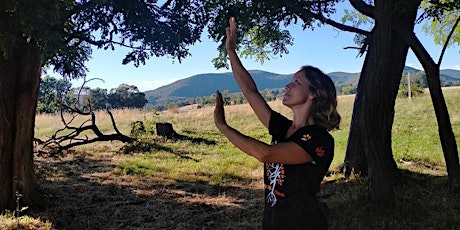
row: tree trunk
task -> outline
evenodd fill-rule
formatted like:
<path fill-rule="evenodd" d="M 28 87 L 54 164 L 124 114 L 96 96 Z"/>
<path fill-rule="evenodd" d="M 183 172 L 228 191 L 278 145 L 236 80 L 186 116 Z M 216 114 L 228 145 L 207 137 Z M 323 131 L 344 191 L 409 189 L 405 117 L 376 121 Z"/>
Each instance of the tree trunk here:
<path fill-rule="evenodd" d="M 435 65 L 436 66 L 431 65 L 428 69 L 425 65 L 424 67 L 427 77 L 427 81 L 436 117 L 438 124 L 438 131 L 448 173 L 448 177 L 452 187 L 456 188 L 460 188 L 460 168 L 458 152 L 455 136 L 453 132 L 449 114 L 444 97 L 443 96 L 440 80 L 440 73 L 439 66 Z"/>
<path fill-rule="evenodd" d="M 368 175 L 368 164 L 366 156 L 363 148 L 361 134 L 362 118 L 361 116 L 362 112 L 363 88 L 364 90 L 363 83 L 365 77 L 373 77 L 361 74 L 358 84 L 356 96 L 355 98 L 348 139 L 345 157 L 344 161 L 343 170 L 345 177 L 349 177 L 352 173 L 359 174 L 366 176 Z"/>
<path fill-rule="evenodd" d="M 454 132 L 453 132 L 449 114 L 442 91 L 440 79 L 440 63 L 436 64 L 413 32 L 406 29 L 407 25 L 401 24 L 394 26 L 409 45 L 414 52 L 424 69 L 427 77 L 427 81 L 438 125 L 438 131 L 447 169 L 449 180 L 453 188 L 460 188 L 460 165 L 457 145 Z"/>
<path fill-rule="evenodd" d="M 409 1 L 397 1 L 401 4 L 407 5 L 404 7 L 400 6 L 395 8 L 395 2 L 382 0 L 380 1 L 375 1 L 375 26 L 373 35 L 362 71 L 363 81 L 362 110 L 361 119 L 362 117 L 361 135 L 363 147 L 368 161 L 369 181 L 369 198 L 374 206 L 381 209 L 392 207 L 396 204 L 394 189 L 394 185 L 396 178 L 397 167 L 393 157 L 391 144 L 392 140 L 391 135 L 394 118 L 394 110 L 395 102 L 408 50 L 408 46 L 400 35 L 394 32 L 392 28 L 392 23 L 409 23 L 413 27 L 418 5 L 416 4 L 408 4 Z M 415 3 L 414 0 L 409 3 Z"/>
<path fill-rule="evenodd" d="M 40 50 L 33 41 L 29 41 L 25 38 L 21 38 L 15 45 L 14 50 L 9 57 L 0 56 L 0 160 L 0 210 L 9 209 L 13 209 L 16 204 L 16 193 L 22 195 L 21 206 L 40 205 L 42 202 L 36 189 L 36 185 L 33 158 L 33 144 L 35 113 L 37 102 L 41 70 L 41 63 Z"/>
<path fill-rule="evenodd" d="M 171 123 L 163 122 L 165 123 L 156 123 L 156 127 L 157 133 L 158 136 L 162 136 L 164 137 L 171 138 L 178 137 L 178 136 L 177 132 L 173 129 L 173 127 Z"/>

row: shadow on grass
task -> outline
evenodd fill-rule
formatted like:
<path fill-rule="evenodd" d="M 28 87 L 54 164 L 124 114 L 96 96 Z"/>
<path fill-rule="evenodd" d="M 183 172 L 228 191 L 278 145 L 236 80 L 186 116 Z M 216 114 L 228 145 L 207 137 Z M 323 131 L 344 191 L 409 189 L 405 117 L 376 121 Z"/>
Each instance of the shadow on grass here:
<path fill-rule="evenodd" d="M 399 170 L 398 181 L 395 187 L 396 201 L 396 207 L 393 209 L 384 210 L 374 207 L 367 198 L 367 183 L 364 179 L 356 178 L 350 182 L 345 180 L 337 183 L 327 184 L 323 185 L 323 191 L 331 191 L 335 194 L 329 197 L 327 201 L 331 209 L 330 229 L 406 229 L 410 230 L 415 229 L 460 229 L 460 194 L 456 193 L 450 189 L 448 182 L 447 176 L 436 176 L 427 174 L 417 173 L 406 170 Z"/>
<path fill-rule="evenodd" d="M 243 186 L 214 185 L 201 181 L 196 182 L 186 181 L 158 181 L 127 176 L 113 175 L 114 166 L 110 158 L 104 159 L 78 155 L 70 155 L 59 158 L 38 158 L 36 162 L 38 173 L 38 182 L 47 202 L 47 208 L 40 210 L 27 210 L 27 215 L 44 220 L 49 220 L 56 229 L 236 229 L 260 229 L 263 200 L 263 191 L 259 189 L 253 189 L 249 184 L 253 181 L 243 178 L 237 178 Z"/>
<path fill-rule="evenodd" d="M 212 140 L 209 140 L 204 138 L 194 137 L 179 134 L 175 134 L 177 135 L 174 135 L 173 139 L 182 140 L 190 141 L 191 142 L 195 144 L 201 144 L 212 145 L 216 145 L 216 141 Z"/>
<path fill-rule="evenodd" d="M 173 149 L 169 147 L 163 146 L 151 141 L 140 140 L 136 140 L 136 141 L 127 144 L 120 149 L 120 152 L 124 154 L 128 154 L 136 152 L 142 152 L 140 153 L 150 152 L 155 150 L 158 151 L 163 151 L 171 153 L 177 156 L 182 159 L 196 161 L 194 162 L 198 162 L 198 160 L 193 158 L 189 156 L 187 156 L 188 153 L 182 151 L 178 151 Z"/>
<path fill-rule="evenodd" d="M 262 180 L 255 182 L 248 178 L 231 177 L 235 175 L 222 175 L 235 181 L 224 185 L 215 185 L 202 181 L 162 181 L 157 178 L 138 178 L 130 176 L 113 175 L 114 166 L 110 157 L 104 158 L 79 155 L 66 155 L 61 158 L 40 158 L 36 160 L 40 186 L 45 196 L 49 206 L 43 210 L 28 210 L 26 214 L 33 217 L 51 221 L 56 229 L 261 229 L 263 199 Z M 366 200 L 367 189 L 365 180 L 360 178 L 340 179 L 322 185 L 322 194 L 326 194 L 328 204 L 331 211 L 330 229 L 460 229 L 460 203 L 459 196 L 448 189 L 446 176 L 434 176 L 406 171 L 401 171 L 402 178 L 396 188 L 398 208 L 384 212 L 371 209 Z"/>

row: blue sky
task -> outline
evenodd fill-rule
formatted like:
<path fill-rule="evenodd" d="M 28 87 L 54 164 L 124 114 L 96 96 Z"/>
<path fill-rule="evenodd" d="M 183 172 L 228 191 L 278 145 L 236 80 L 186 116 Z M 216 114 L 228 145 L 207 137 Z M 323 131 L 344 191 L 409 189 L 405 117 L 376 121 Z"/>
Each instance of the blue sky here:
<path fill-rule="evenodd" d="M 93 57 L 87 64 L 88 69 L 87 78 L 102 78 L 104 82 L 96 80 L 90 82 L 86 85 L 92 88 L 98 87 L 108 89 L 115 88 L 123 83 L 137 86 L 140 91 L 152 90 L 184 78 L 203 73 L 212 73 L 229 72 L 229 69 L 215 69 L 211 61 L 218 54 L 217 50 L 218 44 L 211 41 L 204 35 L 201 43 L 194 44 L 190 49 L 192 56 L 186 58 L 180 63 L 176 60 L 165 58 L 150 58 L 147 63 L 136 68 L 132 64 L 124 65 L 120 64 L 128 50 L 119 48 L 114 51 L 108 50 L 93 50 Z M 250 59 L 241 59 L 247 70 L 262 70 L 282 74 L 294 74 L 302 65 L 310 65 L 318 67 L 326 73 L 338 71 L 347 72 L 360 72 L 365 57 L 357 57 L 357 49 L 345 49 L 343 47 L 356 46 L 353 42 L 354 34 L 336 30 L 330 26 L 324 26 L 317 28 L 313 31 L 309 30 L 304 31 L 298 26 L 288 28 L 295 40 L 293 45 L 289 47 L 289 54 L 281 56 L 275 56 L 262 64 Z M 441 65 L 441 69 L 455 69 L 460 70 L 460 46 L 451 46 L 446 52 Z M 441 46 L 434 45 L 431 37 L 423 34 L 420 30 L 421 25 L 417 25 L 416 31 L 419 38 L 436 62 L 441 51 Z M 418 69 L 423 69 L 410 50 L 405 64 Z M 72 80 L 72 86 L 81 86 L 81 81 Z"/>

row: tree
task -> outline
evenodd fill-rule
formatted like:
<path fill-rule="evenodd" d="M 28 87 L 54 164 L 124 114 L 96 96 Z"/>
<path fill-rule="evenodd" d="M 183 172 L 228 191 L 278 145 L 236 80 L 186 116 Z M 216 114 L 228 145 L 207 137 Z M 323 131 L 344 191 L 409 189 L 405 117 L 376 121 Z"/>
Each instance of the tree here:
<path fill-rule="evenodd" d="M 444 1 L 436 0 L 432 0 L 430 1 L 424 1 L 422 5 L 425 12 L 420 19 L 428 19 L 430 23 L 426 23 L 423 27 L 423 31 L 427 34 L 432 34 L 435 44 L 447 47 L 456 44 L 460 44 L 460 27 L 456 26 L 459 16 L 459 2 L 452 0 L 442 0 Z"/>
<path fill-rule="evenodd" d="M 460 31 L 460 1 L 449 1 L 433 0 L 427 8 L 426 13 L 428 16 L 433 18 L 433 24 L 437 25 L 441 25 L 442 30 L 449 31 L 446 36 L 441 36 L 444 45 L 437 63 L 433 60 L 413 31 L 408 30 L 405 24 L 396 25 L 395 28 L 399 34 L 404 37 L 405 42 L 409 44 L 422 65 L 425 71 L 427 78 L 427 82 L 431 97 L 438 125 L 438 131 L 440 138 L 446 164 L 449 180 L 453 188 L 460 188 L 460 165 L 457 146 L 455 136 L 453 132 L 448 111 L 444 97 L 442 93 L 440 78 L 440 65 L 442 61 L 443 55 L 452 37 L 457 44 L 460 40 L 460 35 L 454 31 Z M 438 24 L 442 19 L 444 19 L 443 23 Z"/>
<path fill-rule="evenodd" d="M 360 12 L 374 19 L 375 25 L 372 30 L 372 34 L 369 40 L 369 45 L 359 83 L 353 114 L 352 123 L 355 122 L 350 129 L 350 133 L 348 147 L 356 144 L 358 156 L 367 160 L 367 165 L 358 165 L 368 170 L 369 178 L 369 197 L 377 207 L 383 208 L 395 206 L 394 185 L 396 181 L 396 164 L 393 158 L 391 146 L 391 130 L 394 118 L 394 105 L 408 50 L 408 45 L 403 41 L 401 36 L 392 29 L 391 24 L 406 23 L 411 30 L 413 28 L 418 5 L 416 1 L 375 1 L 375 6 L 367 5 L 360 1 L 352 1 L 353 6 Z"/>
<path fill-rule="evenodd" d="M 347 95 L 351 94 L 355 94 L 356 92 L 356 87 L 355 87 L 350 84 L 343 86 L 341 90 L 342 94 Z"/>
<path fill-rule="evenodd" d="M 287 46 L 292 45 L 293 39 L 286 28 L 290 25 L 300 23 L 305 29 L 312 28 L 317 22 L 328 24 L 342 30 L 360 34 L 364 37 L 360 52 L 366 56 L 358 91 L 358 96 L 355 103 L 362 125 L 356 126 L 363 141 L 363 150 L 369 162 L 369 193 L 376 206 L 394 200 L 393 182 L 396 167 L 391 153 L 391 127 L 394 114 L 393 107 L 408 48 L 400 33 L 395 33 L 390 25 L 404 23 L 406 29 L 411 31 L 420 0 L 396 0 L 392 1 L 378 0 L 372 6 L 365 1 L 349 0 L 358 11 L 375 20 L 375 26 L 369 31 L 339 23 L 328 17 L 336 11 L 334 7 L 339 0 L 313 1 L 274 0 L 236 1 L 221 0 L 215 1 L 200 1 L 168 0 L 161 4 L 146 0 L 130 1 L 120 0 L 82 1 L 60 0 L 43 1 L 7 0 L 0 3 L 0 49 L 3 54 L 0 58 L 1 96 L 0 110 L 2 114 L 0 122 L 0 156 L 2 160 L 0 167 L 0 187 L 9 189 L 0 190 L 0 209 L 14 207 L 14 192 L 24 194 L 24 204 L 31 205 L 40 200 L 36 193 L 33 169 L 32 143 L 34 118 L 41 66 L 52 66 L 55 71 L 69 78 L 84 77 L 86 70 L 84 64 L 90 56 L 92 48 L 114 49 L 117 45 L 132 48 L 123 60 L 123 64 L 132 63 L 136 66 L 144 64 L 149 57 L 166 56 L 180 61 L 189 55 L 188 46 L 197 43 L 206 25 L 210 37 L 221 44 L 218 57 L 214 61 L 215 67 L 225 67 L 227 58 L 224 47 L 225 31 L 229 16 L 236 16 L 239 22 L 239 46 L 242 56 L 251 56 L 261 61 L 269 59 L 272 54 L 281 56 L 288 53 Z"/>
<path fill-rule="evenodd" d="M 417 0 L 405 1 L 374 1 L 373 5 L 357 0 L 349 0 L 354 8 L 364 15 L 371 18 L 375 21 L 375 25 L 369 34 L 364 34 L 362 51 L 367 51 L 365 61 L 358 86 L 358 90 L 353 113 L 345 162 L 352 168 L 365 173 L 369 170 L 369 196 L 377 207 L 386 207 L 395 205 L 393 185 L 395 181 L 396 166 L 391 151 L 391 131 L 394 115 L 394 100 L 397 90 L 397 86 L 400 80 L 407 51 L 409 45 L 415 50 L 419 44 L 414 44 L 413 31 L 417 9 L 421 2 Z M 434 80 L 430 89 L 440 128 L 439 132 L 448 169 L 450 181 L 457 183 L 459 173 L 457 148 L 447 112 L 440 88 L 439 79 L 439 65 L 438 74 L 432 73 Z M 438 1 L 431 1 L 437 3 L 436 9 L 455 9 L 458 3 L 454 1 L 443 4 Z M 326 23 L 338 28 L 342 28 L 342 26 L 321 17 L 315 17 Z M 293 4 L 289 1 L 284 1 L 291 5 L 291 9 L 302 8 L 298 5 Z M 413 50 L 419 58 L 425 53 Z M 426 71 L 427 64 L 421 60 Z M 303 14 L 308 15 L 311 11 Z"/>
<path fill-rule="evenodd" d="M 148 102 L 145 98 L 145 94 L 140 92 L 139 91 L 137 87 L 133 85 L 122 84 L 116 88 L 110 90 L 110 92 L 107 96 L 108 98 L 108 102 L 111 106 L 113 108 L 141 108 Z"/>
<path fill-rule="evenodd" d="M 351 158 L 347 149 L 347 156 L 353 167 L 361 166 L 361 170 L 369 170 L 369 197 L 375 207 L 384 208 L 394 206 L 395 202 L 394 185 L 397 167 L 392 155 L 391 144 L 391 129 L 394 117 L 394 105 L 397 92 L 409 46 L 404 43 L 400 35 L 395 33 L 389 25 L 393 23 L 406 23 L 413 26 L 418 6 L 415 1 L 375 1 L 373 6 L 363 1 L 355 0 L 350 0 L 351 5 L 364 15 L 373 19 L 375 23 L 371 31 L 363 31 L 358 28 L 341 24 L 327 18 L 320 14 L 312 12 L 296 2 L 285 0 L 284 3 L 301 18 L 305 18 L 310 15 L 324 23 L 331 25 L 339 29 L 360 34 L 363 44 L 359 52 L 366 55 L 358 86 L 352 119 L 352 127 L 350 128 L 349 145 L 353 147 Z M 353 165 L 353 163 L 360 163 L 361 165 Z"/>
<path fill-rule="evenodd" d="M 97 87 L 96 89 L 90 89 L 89 102 L 91 103 L 91 107 L 94 111 L 95 110 L 107 109 L 108 100 L 107 99 L 107 91 L 108 90 Z"/>
<path fill-rule="evenodd" d="M 40 83 L 37 110 L 38 113 L 55 113 L 59 111 L 61 102 L 71 103 L 71 98 L 69 98 L 67 94 L 69 94 L 71 90 L 71 83 L 65 79 L 61 79 L 57 80 L 57 79 L 47 75 L 43 77 Z"/>
<path fill-rule="evenodd" d="M 366 160 L 368 160 L 370 198 L 384 197 L 388 199 L 379 199 L 382 204 L 394 202 L 386 193 L 392 191 L 391 184 L 387 182 L 385 186 L 377 178 L 383 178 L 386 183 L 389 173 L 376 177 L 371 175 L 371 170 L 375 170 L 373 163 L 380 162 L 380 173 L 386 167 L 392 165 L 394 160 L 387 158 L 382 158 L 383 155 L 374 153 L 379 151 L 379 149 L 372 150 L 370 147 L 378 143 L 379 138 L 373 138 L 374 134 L 373 130 L 379 130 L 376 122 L 370 120 L 374 118 L 372 110 L 376 111 L 380 108 L 371 105 L 377 105 L 379 102 L 368 96 L 366 101 L 366 90 L 370 96 L 375 91 L 378 86 L 369 81 L 364 78 L 362 86 L 358 85 L 358 92 L 355 104 L 350 132 L 346 158 L 350 159 L 352 166 L 360 167 L 365 170 L 367 167 Z M 446 161 L 450 182 L 456 187 L 458 187 L 459 176 L 460 169 L 458 161 L 458 154 L 455 140 L 447 110 L 440 86 L 439 71 L 439 66 L 440 62 L 436 65 L 416 37 L 413 31 L 414 22 L 415 18 L 403 18 L 389 20 L 382 17 L 380 22 L 391 26 L 382 36 L 387 36 L 391 33 L 403 40 L 405 44 L 410 46 L 419 59 L 425 69 L 438 123 L 440 137 Z M 410 9 L 414 10 L 414 6 L 418 6 L 421 1 L 416 1 L 398 2 L 392 6 L 387 5 L 379 10 L 377 10 L 377 5 L 384 6 L 383 2 L 375 1 L 375 8 L 371 8 L 367 11 L 365 5 L 360 1 L 352 1 L 352 3 L 360 12 L 375 19 L 376 23 L 376 30 L 378 20 L 377 15 L 384 12 L 386 7 L 387 12 L 393 12 L 389 15 L 397 15 L 404 11 L 405 16 L 410 15 L 414 15 Z M 439 4 L 433 9 L 446 9 L 445 5 L 450 6 L 449 10 L 453 10 L 458 3 L 451 2 L 444 5 L 437 1 L 431 1 Z M 393 116 L 394 110 L 384 114 Z M 368 157 L 380 157 L 380 160 L 370 159 Z M 372 47 L 370 44 L 368 55 L 370 56 Z M 372 183 L 378 186 L 374 189 Z M 372 80 L 380 83 L 379 79 Z M 383 91 L 377 95 L 384 95 Z M 399 48 L 392 47 L 395 51 Z M 380 62 L 378 66 L 384 66 Z M 379 76 L 377 75 L 374 70 L 374 76 Z M 448 35 L 451 36 L 454 30 Z M 391 136 L 390 130 L 387 131 Z M 366 61 L 363 69 L 366 67 Z M 378 60 L 382 61 L 383 57 Z M 368 118 L 365 114 L 369 114 Z M 389 152 L 388 148 L 385 152 Z"/>
<path fill-rule="evenodd" d="M 452 129 L 446 105 L 442 94 L 439 75 L 439 67 L 444 51 L 442 51 L 438 64 L 433 61 L 428 53 L 413 32 L 413 23 L 399 21 L 392 24 L 392 29 L 398 33 L 407 45 L 409 45 L 416 55 L 424 68 L 427 76 L 427 81 L 435 110 L 439 128 L 439 133 L 442 147 L 445 157 L 450 181 L 454 187 L 458 187 L 458 183 L 460 176 L 460 171 L 456 141 Z M 367 168 L 367 151 L 363 148 L 365 136 L 361 136 L 360 131 L 363 130 L 360 122 L 366 121 L 361 115 L 359 103 L 356 105 L 362 99 L 363 95 L 359 93 L 360 86 L 358 84 L 358 92 L 355 104 L 345 162 L 351 164 L 351 168 L 366 172 Z M 431 1 L 434 5 L 431 11 L 437 12 L 442 15 L 442 12 L 451 12 L 458 8 L 458 2 L 452 1 L 442 1 L 448 3 L 443 3 L 439 1 Z M 454 35 L 455 25 L 460 19 L 460 17 L 452 17 L 452 14 L 448 14 L 453 21 L 451 19 L 450 27 L 451 29 L 448 37 Z M 350 1 L 357 6 L 360 1 Z M 400 11 L 402 7 L 397 7 L 395 12 Z M 413 1 L 413 4 L 420 4 L 420 1 Z M 429 9 L 424 13 L 429 14 Z M 359 11 L 365 14 L 367 11 Z M 443 38 L 444 41 L 449 39 Z M 447 28 L 443 27 L 444 31 Z M 442 49 L 445 50 L 446 46 Z M 371 87 L 369 90 L 373 90 Z"/>
<path fill-rule="evenodd" d="M 92 48 L 114 49 L 116 45 L 127 47 L 132 49 L 123 60 L 123 64 L 132 63 L 136 66 L 143 64 L 151 56 L 165 56 L 181 60 L 189 55 L 188 46 L 198 41 L 205 25 L 206 13 L 200 1 L 167 1 L 163 4 L 155 4 L 150 1 L 126 1 L 122 0 L 106 1 L 39 0 L 35 1 L 17 0 L 2 0 L 0 4 L 0 118 L 0 156 L 2 160 L 0 164 L 0 210 L 11 209 L 15 206 L 16 192 L 23 195 L 22 204 L 30 206 L 40 204 L 42 200 L 37 191 L 33 165 L 32 144 L 40 78 L 43 66 L 50 66 L 55 71 L 70 79 L 85 76 L 86 69 L 85 63 L 90 57 Z"/>

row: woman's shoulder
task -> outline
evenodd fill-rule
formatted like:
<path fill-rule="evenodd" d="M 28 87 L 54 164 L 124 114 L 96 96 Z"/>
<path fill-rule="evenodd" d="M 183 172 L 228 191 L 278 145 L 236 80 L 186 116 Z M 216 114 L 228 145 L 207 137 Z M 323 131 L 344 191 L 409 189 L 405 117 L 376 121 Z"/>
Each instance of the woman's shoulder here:
<path fill-rule="evenodd" d="M 303 131 L 313 132 L 321 134 L 330 135 L 329 131 L 327 131 L 327 129 L 318 125 L 314 124 L 312 125 L 308 125 L 304 126 L 298 130 L 305 130 Z"/>
<path fill-rule="evenodd" d="M 333 141 L 333 138 L 329 131 L 323 127 L 322 127 L 318 125 L 307 125 L 296 131 L 301 135 L 308 135 L 311 137 L 315 137 L 315 139 L 320 139 L 324 140 Z"/>

